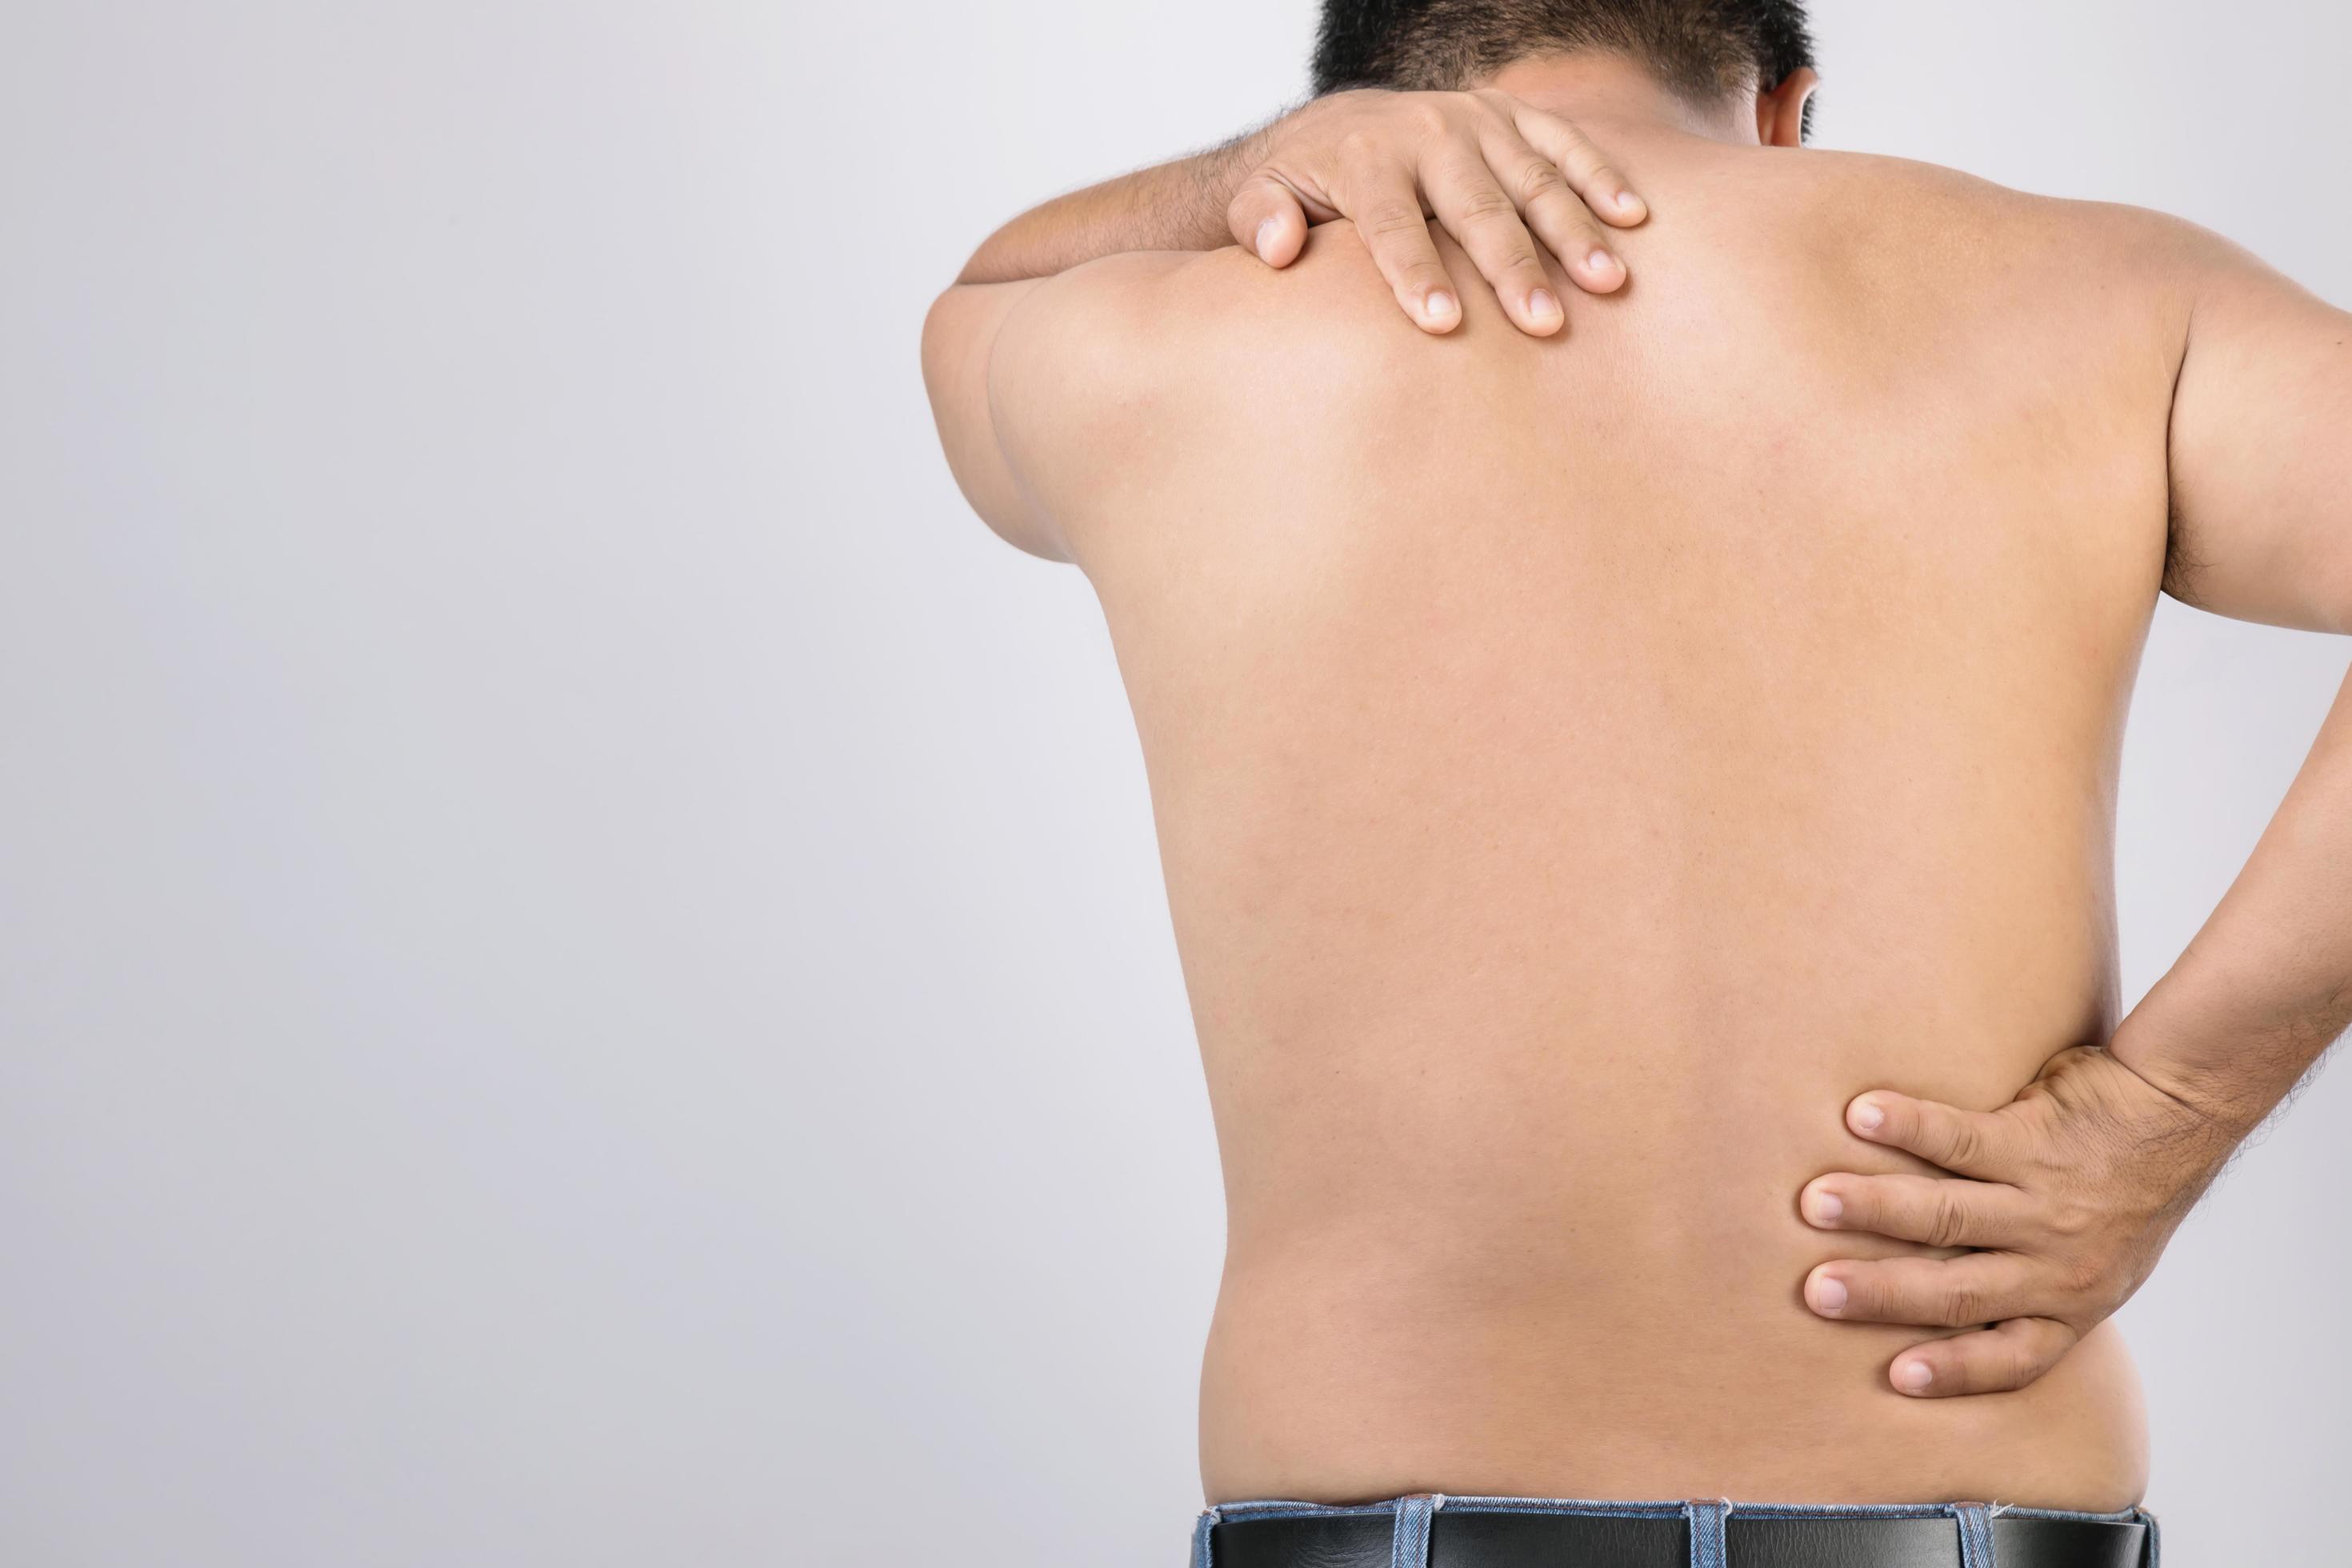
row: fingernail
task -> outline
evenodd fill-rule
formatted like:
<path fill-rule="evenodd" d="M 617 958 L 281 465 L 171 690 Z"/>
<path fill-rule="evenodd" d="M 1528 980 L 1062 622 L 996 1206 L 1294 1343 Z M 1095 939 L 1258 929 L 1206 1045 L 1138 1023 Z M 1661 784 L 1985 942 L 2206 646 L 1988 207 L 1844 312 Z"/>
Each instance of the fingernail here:
<path fill-rule="evenodd" d="M 1560 309 L 1555 297 L 1547 289 L 1538 289 L 1530 294 L 1528 303 L 1528 313 L 1532 319 L 1542 321 L 1557 321 L 1560 316 Z"/>
<path fill-rule="evenodd" d="M 1874 1101 L 1860 1100 L 1854 1103 L 1850 1111 L 1850 1121 L 1855 1131 L 1865 1133 L 1876 1131 L 1885 1123 L 1885 1111 Z"/>
<path fill-rule="evenodd" d="M 1270 260 L 1272 247 L 1278 234 L 1280 226 L 1277 219 L 1269 217 L 1258 226 L 1255 237 L 1255 247 L 1261 258 Z"/>
<path fill-rule="evenodd" d="M 1817 1311 L 1832 1313 L 1842 1310 L 1848 1300 L 1848 1290 L 1844 1284 L 1834 1278 L 1824 1277 L 1814 1279 L 1811 1291 L 1811 1303 Z"/>
<path fill-rule="evenodd" d="M 1423 302 L 1423 313 L 1426 318 L 1433 321 L 1448 319 L 1455 314 L 1457 307 L 1453 296 L 1444 290 L 1435 290 L 1426 296 Z"/>
<path fill-rule="evenodd" d="M 1843 1200 L 1832 1192 L 1816 1192 L 1810 1200 L 1812 1216 L 1817 1223 L 1831 1223 L 1840 1218 L 1843 1211 Z"/>
<path fill-rule="evenodd" d="M 1594 247 L 1587 257 L 1587 266 L 1595 272 L 1608 272 L 1615 269 L 1620 264 L 1617 258 L 1605 248 Z"/>
<path fill-rule="evenodd" d="M 1622 190 L 1615 195 L 1614 205 L 1622 213 L 1630 215 L 1641 211 L 1643 205 L 1642 198 L 1629 190 Z"/>
<path fill-rule="evenodd" d="M 1927 1363 L 1914 1361 L 1897 1363 L 1892 1374 L 1893 1382 L 1897 1388 L 1907 1393 L 1917 1393 L 1925 1390 L 1933 1381 L 1933 1371 Z"/>

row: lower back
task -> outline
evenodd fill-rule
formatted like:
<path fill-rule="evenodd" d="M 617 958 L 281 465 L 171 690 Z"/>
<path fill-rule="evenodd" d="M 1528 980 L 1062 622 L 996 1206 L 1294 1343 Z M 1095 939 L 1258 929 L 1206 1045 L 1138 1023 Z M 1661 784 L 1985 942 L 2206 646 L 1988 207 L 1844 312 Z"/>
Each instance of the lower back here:
<path fill-rule="evenodd" d="M 2114 1018 L 2104 743 L 2068 732 L 2058 708 L 2103 731 L 2104 692 L 2056 703 L 1987 675 L 2017 652 L 1986 646 L 1929 662 L 1794 608 L 1781 636 L 1733 647 L 1685 625 L 1642 645 L 1523 553 L 1480 617 L 1417 634 L 1407 613 L 1292 606 L 1308 625 L 1361 627 L 1382 649 L 1294 642 L 1265 658 L 1213 748 L 1162 743 L 1153 763 L 1167 870 L 1223 1147 L 1229 1206 L 1228 1266 L 1204 1378 L 1204 1446 L 1212 1496 L 1356 1499 L 1427 1490 L 1517 1495 L 1887 1501 L 1980 1497 L 2066 1508 L 2134 1501 L 2142 1462 L 2129 1368 L 2109 1332 L 2025 1394 L 1930 1405 L 1892 1394 L 1885 1368 L 1919 1333 L 1820 1321 L 1800 1301 L 1804 1273 L 1828 1258 L 1930 1250 L 1814 1233 L 1795 1214 L 1799 1188 L 1824 1171 L 1906 1168 L 1843 1129 L 1845 1102 L 1881 1085 L 1990 1110 L 2065 1046 L 2103 1040 Z M 1501 606 L 1549 581 L 1543 626 Z M 2043 646 L 2053 682 L 2090 679 Z M 1411 574 L 1417 596 L 1444 591 L 1436 566 Z"/>
<path fill-rule="evenodd" d="M 2064 1047 L 2105 1039 L 2116 1003 L 2107 852 L 2122 711 L 2161 559 L 2163 395 L 2078 336 L 2063 357 L 1963 283 L 1918 277 L 1899 247 L 1727 262 L 1719 238 L 1764 221 L 1722 206 L 1678 226 L 1672 161 L 1661 158 L 1626 299 L 1575 302 L 1564 342 L 1519 340 L 1486 303 L 1448 341 L 1403 326 L 1348 237 L 1325 231 L 1297 278 L 1203 276 L 1205 355 L 1263 354 L 1302 377 L 1269 405 L 1212 409 L 1074 531 L 1133 696 L 1227 1178 L 1229 1258 L 1202 1379 L 1203 1468 L 1210 1499 L 1360 1500 L 1410 1492 L 1868 1502 L 1969 1498 L 2104 1510 L 2137 1500 L 2146 1467 L 2136 1381 L 2114 1330 L 2102 1328 L 2038 1384 L 2014 1394 L 1918 1402 L 1888 1388 L 1886 1363 L 1926 1332 L 1821 1321 L 1798 1294 L 1807 1269 L 1828 1258 L 1930 1250 L 1810 1231 L 1795 1194 L 1823 1171 L 1906 1168 L 1843 1131 L 1843 1105 L 1877 1085 L 1990 1109 Z"/>

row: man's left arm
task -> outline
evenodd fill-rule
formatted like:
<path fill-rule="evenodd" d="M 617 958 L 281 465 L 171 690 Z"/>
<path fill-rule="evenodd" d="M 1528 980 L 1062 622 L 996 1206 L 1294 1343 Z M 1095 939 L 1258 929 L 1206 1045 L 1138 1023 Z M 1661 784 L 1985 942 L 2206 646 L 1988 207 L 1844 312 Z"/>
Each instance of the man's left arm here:
<path fill-rule="evenodd" d="M 1801 1190 L 1799 1209 L 1811 1225 L 1972 1249 L 1952 1258 L 1828 1261 L 1805 1279 L 1807 1304 L 1828 1319 L 1969 1330 L 1903 1350 L 1887 1371 L 1898 1392 L 1930 1396 L 2006 1391 L 2032 1383 L 2129 1298 L 2152 1270 L 2174 1230 L 2240 1145 L 2352 1021 L 2352 679 L 2347 682 L 2303 766 L 2241 874 L 2189 947 L 2103 1045 L 2061 1051 L 2010 1105 L 1982 1112 L 1875 1089 L 1845 1107 L 1845 1124 L 1859 1137 L 1918 1155 L 1951 1176 L 1823 1174 Z M 2195 286 L 2168 426 L 2174 544 L 2166 588 L 2182 600 L 2237 619 L 2352 634 L 2352 319 L 2204 231 L 2170 224 L 2150 238 L 2178 248 Z"/>

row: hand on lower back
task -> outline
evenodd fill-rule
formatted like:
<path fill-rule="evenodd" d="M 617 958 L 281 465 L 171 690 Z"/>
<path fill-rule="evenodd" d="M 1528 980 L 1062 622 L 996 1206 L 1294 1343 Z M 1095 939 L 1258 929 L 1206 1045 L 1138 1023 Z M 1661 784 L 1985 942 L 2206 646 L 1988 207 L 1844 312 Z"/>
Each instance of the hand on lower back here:
<path fill-rule="evenodd" d="M 1615 290 L 1627 274 L 1593 218 L 1627 227 L 1644 218 L 1647 208 L 1574 125 L 1498 91 L 1414 92 L 1361 89 L 1328 94 L 1284 118 L 1266 132 L 1262 161 L 1239 186 L 1227 210 L 1234 239 L 1272 266 L 1285 267 L 1299 254 L 1309 222 L 1352 219 L 1409 317 L 1430 332 L 1446 332 L 1461 321 L 1461 310 L 1426 224 L 1432 214 L 1465 250 L 1521 331 L 1548 336 L 1565 323 L 1537 246 L 1548 247 L 1579 288 L 1594 294 Z"/>
<path fill-rule="evenodd" d="M 1826 1319 L 1970 1330 L 1909 1347 L 1889 1363 L 1889 1382 L 1901 1393 L 1928 1397 L 2012 1390 L 2034 1382 L 2132 1294 L 2150 1272 L 2175 1228 L 2225 1162 L 2239 1137 L 2149 1083 L 2105 1050 L 2080 1047 L 2058 1054 L 2009 1106 L 1981 1113 L 1881 1089 L 1857 1096 L 1846 1108 L 1845 1123 L 1856 1136 L 1920 1156 L 1950 1176 L 1822 1174 L 1801 1191 L 1800 1214 L 1821 1230 L 1859 1231 L 1969 1251 L 1951 1258 L 1829 1261 L 1812 1269 L 1802 1287 L 1808 1306 Z"/>

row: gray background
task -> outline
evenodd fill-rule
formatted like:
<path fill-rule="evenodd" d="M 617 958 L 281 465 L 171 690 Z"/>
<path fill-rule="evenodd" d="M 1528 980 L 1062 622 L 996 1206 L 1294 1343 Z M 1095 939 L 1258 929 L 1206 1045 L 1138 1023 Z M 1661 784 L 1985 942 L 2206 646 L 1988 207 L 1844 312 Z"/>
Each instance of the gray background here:
<path fill-rule="evenodd" d="M 397 6 L 11 0 L 0 68 L 0 1561 L 14 1564 L 1169 1563 L 1196 1508 L 1191 1405 L 1221 1243 L 1216 1171 L 1132 739 L 1104 636 L 1082 580 L 1001 546 L 963 510 L 934 448 L 915 365 L 921 310 L 988 226 L 1048 193 L 1221 137 L 1296 96 L 1312 16 L 1305 1 L 867 5 L 411 0 Z M 2025 187 L 2166 206 L 2227 230 L 2338 302 L 2352 302 L 2340 76 L 2352 26 L 2333 4 L 1821 3 L 1823 142 L 1937 159 Z M 2352 1086 L 2325 1079 L 2192 1222 L 2128 1316 L 2155 1412 L 2158 1504 L 2181 1563 L 2336 1561 L 2352 1366 L 2341 1336 Z M 2133 722 L 2119 844 L 2128 1000 L 2180 949 L 2252 846 L 2345 670 L 2346 646 L 2165 608 Z"/>

